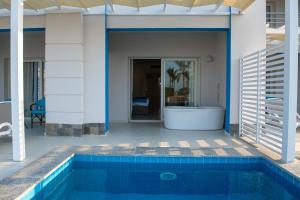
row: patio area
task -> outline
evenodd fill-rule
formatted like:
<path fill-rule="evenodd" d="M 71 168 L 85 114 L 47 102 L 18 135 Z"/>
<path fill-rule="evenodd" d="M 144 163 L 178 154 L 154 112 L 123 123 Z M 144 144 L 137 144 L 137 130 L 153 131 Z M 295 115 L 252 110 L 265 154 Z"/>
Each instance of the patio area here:
<path fill-rule="evenodd" d="M 250 145 L 240 139 L 226 135 L 223 130 L 217 131 L 181 131 L 164 129 L 160 123 L 116 123 L 111 125 L 111 131 L 107 136 L 87 135 L 80 137 L 58 136 L 44 136 L 44 128 L 41 126 L 36 126 L 32 129 L 26 129 L 26 161 L 22 162 L 12 162 L 12 145 L 11 138 L 3 137 L 0 140 L 0 180 L 8 176 L 57 147 L 63 145 L 80 146 L 85 145 L 98 146 L 102 146 L 108 149 L 117 147 L 122 148 L 149 147 L 147 148 L 164 147 L 175 147 L 194 149 L 209 149 L 211 154 L 223 156 L 238 155 L 251 156 L 249 155 L 259 154 L 260 149 Z M 296 150 L 298 159 L 300 159 L 300 129 L 298 129 Z"/>
<path fill-rule="evenodd" d="M 148 147 L 177 147 L 195 149 L 203 148 L 206 149 L 211 149 L 212 154 L 224 156 L 233 154 L 244 155 L 252 155 L 258 152 L 254 148 L 237 138 L 226 135 L 223 130 L 217 131 L 179 131 L 164 129 L 160 123 L 133 123 L 119 123 L 111 125 L 111 131 L 107 136 L 87 135 L 80 137 L 58 136 L 44 136 L 44 129 L 40 126 L 36 126 L 32 129 L 26 129 L 26 161 L 22 162 L 12 162 L 12 145 L 11 138 L 3 137 L 0 140 L 0 179 L 4 178 L 50 151 L 59 146 L 66 145 L 79 146 L 83 145 L 102 146 L 108 148 L 118 147 L 123 148 Z M 297 150 L 300 157 L 300 149 Z M 300 145 L 300 135 L 298 141 Z"/>

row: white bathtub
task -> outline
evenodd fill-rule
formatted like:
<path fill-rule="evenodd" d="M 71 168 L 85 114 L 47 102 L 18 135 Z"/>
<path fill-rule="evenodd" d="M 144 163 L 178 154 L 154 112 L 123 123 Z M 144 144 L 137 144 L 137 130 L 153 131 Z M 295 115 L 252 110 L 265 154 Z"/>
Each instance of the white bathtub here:
<path fill-rule="evenodd" d="M 164 108 L 164 124 L 165 128 L 169 129 L 186 130 L 218 130 L 223 129 L 224 121 L 225 109 L 221 107 L 171 107 L 173 106 Z"/>

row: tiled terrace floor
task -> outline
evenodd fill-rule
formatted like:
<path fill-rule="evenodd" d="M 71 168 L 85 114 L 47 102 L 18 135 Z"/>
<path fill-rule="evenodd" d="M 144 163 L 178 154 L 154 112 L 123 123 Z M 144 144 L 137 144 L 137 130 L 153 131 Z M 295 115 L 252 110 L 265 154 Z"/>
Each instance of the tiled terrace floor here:
<path fill-rule="evenodd" d="M 54 136 L 43 136 L 43 127 L 36 127 L 32 129 L 26 129 L 26 154 L 27 158 L 25 162 L 12 162 L 12 151 L 11 138 L 0 138 L 0 179 L 1 179 L 11 174 L 19 169 L 23 166 L 40 157 L 58 146 L 65 145 L 100 145 L 108 147 L 126 147 L 130 148 L 139 147 L 178 147 L 201 148 L 214 148 L 216 155 L 225 155 L 228 153 L 221 148 L 230 148 L 238 154 L 246 155 L 250 155 L 254 153 L 247 150 L 249 146 L 245 143 L 235 138 L 225 135 L 223 131 L 173 131 L 162 128 L 161 124 L 152 123 L 148 124 L 134 123 L 136 124 L 112 124 L 110 133 L 106 136 L 102 136 L 88 135 L 80 137 L 74 137 L 62 136 L 58 137 Z"/>
<path fill-rule="evenodd" d="M 153 123 L 147 124 L 135 123 L 137 124 L 112 124 L 110 133 L 106 136 L 98 136 L 88 135 L 80 137 L 69 137 L 43 136 L 43 127 L 34 127 L 36 128 L 26 130 L 26 154 L 27 158 L 25 162 L 12 162 L 12 153 L 11 138 L 0 138 L 0 180 L 16 171 L 34 160 L 35 160 L 58 146 L 66 145 L 75 146 L 89 145 L 96 146 L 101 146 L 108 149 L 115 147 L 127 148 L 144 147 L 185 147 L 190 148 L 192 153 L 201 154 L 201 148 L 210 155 L 219 155 L 223 156 L 230 155 L 242 155 L 249 156 L 259 154 L 259 153 L 255 148 L 236 138 L 225 135 L 223 131 L 176 131 L 164 129 L 160 124 Z M 300 132 L 297 138 L 297 155 L 300 160 Z M 149 154 L 160 154 L 157 151 L 149 149 Z M 296 172 L 300 167 L 300 163 L 296 163 Z M 293 164 L 286 167 L 295 168 Z M 172 153 L 176 153 L 176 148 Z"/>

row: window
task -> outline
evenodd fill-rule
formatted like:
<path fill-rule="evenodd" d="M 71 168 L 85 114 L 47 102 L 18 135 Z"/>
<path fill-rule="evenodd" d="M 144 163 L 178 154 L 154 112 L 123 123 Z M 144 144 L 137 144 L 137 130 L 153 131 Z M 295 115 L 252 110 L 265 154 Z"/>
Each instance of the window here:
<path fill-rule="evenodd" d="M 164 106 L 195 106 L 195 81 L 196 59 L 166 59 L 163 61 L 164 69 L 164 89 L 165 101 Z"/>

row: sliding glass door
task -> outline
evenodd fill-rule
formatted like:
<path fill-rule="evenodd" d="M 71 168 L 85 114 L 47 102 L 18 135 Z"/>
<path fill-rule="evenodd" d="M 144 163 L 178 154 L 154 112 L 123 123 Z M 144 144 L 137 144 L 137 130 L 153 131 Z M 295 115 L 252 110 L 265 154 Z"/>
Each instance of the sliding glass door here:
<path fill-rule="evenodd" d="M 162 73 L 161 66 L 161 59 L 148 59 L 139 58 L 131 60 L 131 88 L 130 121 L 161 121 L 161 71 Z"/>
<path fill-rule="evenodd" d="M 163 97 L 164 106 L 195 106 L 196 104 L 195 100 L 196 94 L 195 96 L 196 71 L 196 67 L 197 63 L 196 59 L 162 59 L 163 69 L 163 82 L 162 89 L 164 94 Z"/>

